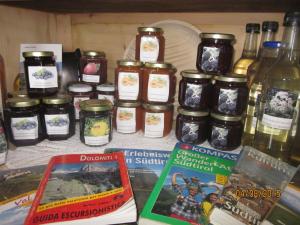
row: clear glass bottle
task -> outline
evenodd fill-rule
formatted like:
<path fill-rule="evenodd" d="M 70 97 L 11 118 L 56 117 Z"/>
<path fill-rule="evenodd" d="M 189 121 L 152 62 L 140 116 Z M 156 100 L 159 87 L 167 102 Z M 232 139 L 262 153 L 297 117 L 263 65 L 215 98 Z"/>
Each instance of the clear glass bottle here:
<path fill-rule="evenodd" d="M 247 74 L 247 70 L 251 63 L 256 59 L 257 45 L 258 35 L 260 32 L 260 24 L 254 23 L 249 23 L 247 24 L 246 25 L 246 36 L 243 49 L 242 55 L 240 59 L 234 64 L 233 69 L 233 73 L 246 76 Z"/>
<path fill-rule="evenodd" d="M 246 114 L 244 131 L 243 136 L 242 144 L 252 146 L 254 137 L 257 119 L 257 111 L 259 100 L 260 95 L 262 90 L 262 85 L 266 78 L 266 73 L 275 62 L 278 56 L 281 42 L 269 41 L 271 42 L 264 42 L 263 48 L 260 59 L 256 65 L 256 74 L 252 77 L 254 78 L 250 89 Z"/>
<path fill-rule="evenodd" d="M 259 108 L 259 112 L 254 141 L 254 147 L 283 161 L 288 161 L 290 150 L 290 143 L 292 143 L 297 129 L 299 105 L 300 81 L 299 51 L 300 47 L 300 12 L 290 12 L 285 14 L 284 24 L 285 28 L 282 40 L 282 45 L 278 60 L 266 74 L 267 78 L 262 87 L 262 91 Z"/>

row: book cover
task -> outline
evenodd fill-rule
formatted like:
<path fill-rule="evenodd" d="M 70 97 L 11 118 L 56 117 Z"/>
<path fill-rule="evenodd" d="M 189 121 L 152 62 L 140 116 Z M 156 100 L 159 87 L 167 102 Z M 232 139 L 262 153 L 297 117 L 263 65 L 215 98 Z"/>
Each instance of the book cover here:
<path fill-rule="evenodd" d="M 259 225 L 279 198 L 281 194 L 281 192 L 289 182 L 296 170 L 294 167 L 284 162 L 278 160 L 255 149 L 248 146 L 246 146 L 242 151 L 241 155 L 228 180 L 228 182 L 224 187 L 221 199 L 223 203 L 216 206 L 211 215 L 211 220 L 214 225 L 233 225 L 238 224 Z"/>
<path fill-rule="evenodd" d="M 171 154 L 169 159 L 146 204 L 142 212 L 139 220 L 139 224 L 170 224 L 174 225 L 195 224 L 208 224 L 211 210 L 214 204 L 218 204 L 218 197 L 231 172 L 231 168 L 233 167 L 238 156 L 237 154 L 226 153 L 202 147 L 182 143 L 178 142 Z"/>
<path fill-rule="evenodd" d="M 43 175 L 46 165 L 40 165 L 42 166 L 37 166 L 15 169 L 0 171 L 0 220 L 1 225 L 20 225 L 24 224 L 25 219 L 34 198 L 36 190 Z"/>
<path fill-rule="evenodd" d="M 122 152 L 107 154 L 75 154 L 56 156 L 51 159 L 47 167 L 46 171 L 37 191 L 36 195 L 29 213 L 25 221 L 25 225 L 42 224 L 99 224 L 113 224 L 131 222 L 136 222 L 136 208 L 125 162 L 124 155 Z"/>

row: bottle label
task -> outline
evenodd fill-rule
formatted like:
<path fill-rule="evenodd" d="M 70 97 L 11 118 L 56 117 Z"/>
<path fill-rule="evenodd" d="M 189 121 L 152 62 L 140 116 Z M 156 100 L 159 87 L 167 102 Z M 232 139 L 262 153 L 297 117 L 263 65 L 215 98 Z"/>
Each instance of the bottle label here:
<path fill-rule="evenodd" d="M 181 138 L 183 142 L 189 143 L 193 143 L 197 142 L 198 138 L 198 135 L 199 125 L 194 123 L 188 123 L 184 122 L 182 128 L 182 136 Z"/>
<path fill-rule="evenodd" d="M 108 117 L 100 118 L 87 118 L 85 119 L 84 132 L 84 139 L 86 144 L 91 145 L 100 145 L 107 144 L 109 141 L 109 136 L 111 128 L 110 125 L 110 121 Z"/>
<path fill-rule="evenodd" d="M 220 51 L 220 49 L 215 47 L 203 47 L 203 50 L 201 62 L 201 69 L 204 71 L 217 71 L 218 69 L 218 63 Z"/>
<path fill-rule="evenodd" d="M 82 74 L 82 81 L 86 82 L 95 83 L 100 83 L 100 75 L 94 75 Z"/>
<path fill-rule="evenodd" d="M 7 160 L 7 151 L 3 151 L 5 152 L 0 152 L 0 165 L 5 164 Z"/>
<path fill-rule="evenodd" d="M 200 105 L 201 98 L 201 94 L 203 89 L 203 85 L 187 83 L 186 91 L 185 94 L 185 98 L 184 105 L 190 107 L 199 107 Z"/>
<path fill-rule="evenodd" d="M 69 125 L 70 123 L 68 114 L 55 114 L 49 115 L 51 114 L 45 114 L 45 118 L 46 130 L 48 135 L 65 135 L 69 134 Z"/>
<path fill-rule="evenodd" d="M 100 69 L 100 63 L 98 63 L 90 62 L 86 64 L 83 70 L 83 74 L 90 75 L 96 75 Z"/>
<path fill-rule="evenodd" d="M 116 124 L 117 126 L 117 131 L 123 133 L 132 133 L 136 132 L 136 109 L 134 108 L 132 108 L 118 107 L 117 112 Z"/>
<path fill-rule="evenodd" d="M 170 83 L 169 76 L 168 74 L 151 74 L 149 75 L 148 88 L 148 99 L 149 101 L 162 102 L 167 102 L 169 98 L 169 88 Z"/>
<path fill-rule="evenodd" d="M 108 95 L 98 94 L 98 99 L 107 100 L 109 100 L 113 105 L 114 103 L 114 96 L 112 95 Z"/>
<path fill-rule="evenodd" d="M 221 88 L 220 90 L 218 102 L 218 111 L 219 111 L 226 114 L 234 114 L 236 110 L 237 101 L 238 93 L 238 89 L 225 89 Z"/>
<path fill-rule="evenodd" d="M 227 147 L 225 146 L 227 146 L 228 130 L 228 129 L 220 127 L 214 126 L 212 127 L 211 142 L 213 146 Z"/>
<path fill-rule="evenodd" d="M 141 37 L 140 50 L 140 61 L 145 62 L 157 62 L 158 57 L 159 53 L 159 41 L 157 37 L 153 36 L 143 36 Z"/>
<path fill-rule="evenodd" d="M 118 87 L 119 99 L 126 100 L 137 100 L 139 92 L 139 75 L 138 73 L 124 72 L 119 72 L 118 79 Z"/>
<path fill-rule="evenodd" d="M 164 125 L 164 113 L 150 113 L 146 112 L 145 117 L 145 131 L 144 136 L 149 137 L 163 137 Z"/>
<path fill-rule="evenodd" d="M 29 86 L 31 88 L 54 88 L 58 87 L 58 75 L 56 66 L 28 66 Z"/>
<path fill-rule="evenodd" d="M 74 104 L 73 102 L 75 110 L 75 115 L 77 121 L 79 118 L 80 106 L 80 102 L 85 100 L 89 100 L 91 98 L 87 97 L 74 97 Z"/>
<path fill-rule="evenodd" d="M 38 120 L 37 116 L 33 116 L 33 117 L 11 118 L 11 126 L 13 137 L 16 140 L 26 140 L 37 139 L 38 137 Z"/>
<path fill-rule="evenodd" d="M 7 153 L 7 144 L 5 136 L 3 127 L 0 124 L 0 165 L 1 165 L 6 163 Z"/>

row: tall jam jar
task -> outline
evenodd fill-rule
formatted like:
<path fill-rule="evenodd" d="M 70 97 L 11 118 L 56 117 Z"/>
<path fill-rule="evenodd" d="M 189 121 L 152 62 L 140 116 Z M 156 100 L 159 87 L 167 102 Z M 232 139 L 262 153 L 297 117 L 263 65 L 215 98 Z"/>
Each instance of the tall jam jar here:
<path fill-rule="evenodd" d="M 136 38 L 135 59 L 144 62 L 163 62 L 164 60 L 165 46 L 165 39 L 163 35 L 163 32 L 162 28 L 154 27 L 139 27 L 138 29 L 138 33 L 136 36 Z"/>
<path fill-rule="evenodd" d="M 96 91 L 97 99 L 104 99 L 109 100 L 114 106 L 115 96 L 115 86 L 112 84 L 101 84 L 96 86 Z"/>
<path fill-rule="evenodd" d="M 232 65 L 233 53 L 234 50 L 232 44 L 235 38 L 233 34 L 211 33 L 200 33 L 201 42 L 198 46 L 197 59 L 196 66 L 198 70 L 205 73 L 220 74 L 225 74 L 230 71 L 231 65 Z"/>
<path fill-rule="evenodd" d="M 45 135 L 44 134 L 44 130 L 42 124 L 42 119 L 40 107 L 40 100 L 36 99 L 22 98 L 9 98 L 7 101 L 7 107 L 4 111 L 5 125 L 7 132 L 8 130 L 8 135 L 10 142 L 17 146 L 23 146 L 34 145 L 40 142 L 44 139 Z"/>
<path fill-rule="evenodd" d="M 201 73 L 196 70 L 185 70 L 181 72 L 182 78 L 179 84 L 179 92 L 178 99 L 179 103 L 183 108 L 191 110 L 206 110 L 209 108 L 209 104 L 208 104 L 210 97 L 212 85 L 211 82 L 212 75 L 205 74 Z"/>
<path fill-rule="evenodd" d="M 130 100 L 137 101 L 141 100 L 142 80 L 142 64 L 140 61 L 128 60 L 121 60 L 117 61 L 117 67 L 115 70 L 116 95 L 116 98 L 120 100 Z"/>
<path fill-rule="evenodd" d="M 80 59 L 80 65 L 81 81 L 90 84 L 94 86 L 98 84 L 102 84 L 106 83 L 107 79 L 107 61 L 105 57 L 105 53 L 104 52 L 96 51 L 84 51 L 82 56 Z"/>
<path fill-rule="evenodd" d="M 29 97 L 37 98 L 54 95 L 58 92 L 58 74 L 53 52 L 45 51 L 33 51 L 29 52 L 23 52 L 23 56 L 25 59 L 24 63 L 26 82 L 27 89 Z"/>
<path fill-rule="evenodd" d="M 173 64 L 167 63 L 145 63 L 143 71 L 143 81 L 142 100 L 146 103 L 170 103 L 174 102 L 174 98 L 176 89 L 176 78 L 175 74 L 177 69 L 171 65 Z"/>

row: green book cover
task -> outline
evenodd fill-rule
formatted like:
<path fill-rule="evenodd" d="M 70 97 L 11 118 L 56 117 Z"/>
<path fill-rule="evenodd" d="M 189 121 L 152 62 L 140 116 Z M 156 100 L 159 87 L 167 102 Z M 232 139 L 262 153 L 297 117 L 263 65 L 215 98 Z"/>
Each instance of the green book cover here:
<path fill-rule="evenodd" d="M 171 225 L 197 224 L 201 225 L 209 223 L 209 216 L 213 205 L 218 204 L 218 198 L 221 193 L 223 186 L 227 181 L 227 178 L 230 174 L 233 166 L 239 155 L 214 150 L 182 143 L 178 142 L 172 153 L 141 214 L 139 224 L 173 224 Z"/>

